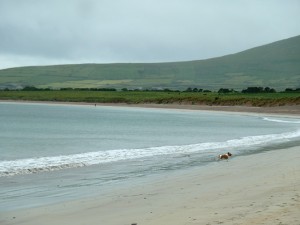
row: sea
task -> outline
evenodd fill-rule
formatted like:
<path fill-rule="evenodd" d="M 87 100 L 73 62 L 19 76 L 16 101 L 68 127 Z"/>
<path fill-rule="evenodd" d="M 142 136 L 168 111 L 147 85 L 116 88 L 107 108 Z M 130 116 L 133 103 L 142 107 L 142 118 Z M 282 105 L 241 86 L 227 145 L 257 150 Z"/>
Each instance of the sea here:
<path fill-rule="evenodd" d="M 218 155 L 230 151 L 235 159 L 239 157 L 251 154 L 258 154 L 264 151 L 272 151 L 300 145 L 300 116 L 290 117 L 271 115 L 232 113 L 213 111 L 162 109 L 136 107 L 31 103 L 1 102 L 0 107 L 0 211 L 4 211 L 35 207 L 88 197 L 95 195 L 99 196 L 104 191 L 114 187 L 120 187 L 144 179 L 163 176 L 169 173 L 175 173 L 195 168 L 200 169 L 212 163 L 219 163 Z"/>

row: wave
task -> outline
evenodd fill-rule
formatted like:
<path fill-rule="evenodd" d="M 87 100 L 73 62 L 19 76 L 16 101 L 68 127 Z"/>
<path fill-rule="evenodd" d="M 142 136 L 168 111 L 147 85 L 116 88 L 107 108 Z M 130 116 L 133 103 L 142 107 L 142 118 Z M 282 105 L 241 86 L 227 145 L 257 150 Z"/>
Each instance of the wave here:
<path fill-rule="evenodd" d="M 122 149 L 93 152 L 79 154 L 55 156 L 51 157 L 45 157 L 22 159 L 7 161 L 0 161 L 0 176 L 11 176 L 21 174 L 27 174 L 50 171 L 87 166 L 106 163 L 115 162 L 123 160 L 139 159 L 164 155 L 180 154 L 203 153 L 209 152 L 212 153 L 216 153 L 220 150 L 227 149 L 242 149 L 248 147 L 259 145 L 266 145 L 273 142 L 284 142 L 288 141 L 292 138 L 300 137 L 300 130 L 278 134 L 273 134 L 254 136 L 250 136 L 229 140 L 222 142 L 211 142 L 178 146 L 169 146 L 153 147 L 141 149 Z"/>
<path fill-rule="evenodd" d="M 300 120 L 285 120 L 272 118 L 264 117 L 263 120 L 272 122 L 283 123 L 300 124 Z"/>

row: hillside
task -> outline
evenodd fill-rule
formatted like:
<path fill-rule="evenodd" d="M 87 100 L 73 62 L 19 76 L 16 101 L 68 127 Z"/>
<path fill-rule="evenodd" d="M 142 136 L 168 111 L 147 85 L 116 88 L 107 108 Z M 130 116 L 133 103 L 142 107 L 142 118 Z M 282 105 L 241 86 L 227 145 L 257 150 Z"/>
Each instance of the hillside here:
<path fill-rule="evenodd" d="M 268 86 L 279 90 L 287 87 L 296 88 L 300 87 L 300 36 L 291 38 L 254 48 L 238 53 L 221 57 L 203 60 L 183 62 L 161 63 L 130 63 L 108 64 L 87 64 L 65 65 L 41 66 L 22 67 L 0 70 L 0 88 L 11 88 L 29 86 L 34 86 L 42 88 L 64 88 L 68 87 L 77 88 L 102 88 L 106 87 L 123 88 L 160 88 L 185 89 L 188 87 L 194 87 L 215 90 L 221 88 L 228 88 L 241 89 L 250 86 Z"/>

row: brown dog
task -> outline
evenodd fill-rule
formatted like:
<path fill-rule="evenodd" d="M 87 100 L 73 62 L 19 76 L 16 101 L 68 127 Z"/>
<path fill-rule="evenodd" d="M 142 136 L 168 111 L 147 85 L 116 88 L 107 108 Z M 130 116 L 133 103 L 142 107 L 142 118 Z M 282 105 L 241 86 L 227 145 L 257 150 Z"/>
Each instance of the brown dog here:
<path fill-rule="evenodd" d="M 230 159 L 228 158 L 232 156 L 232 155 L 229 151 L 228 153 L 220 155 L 219 154 L 219 159 Z"/>

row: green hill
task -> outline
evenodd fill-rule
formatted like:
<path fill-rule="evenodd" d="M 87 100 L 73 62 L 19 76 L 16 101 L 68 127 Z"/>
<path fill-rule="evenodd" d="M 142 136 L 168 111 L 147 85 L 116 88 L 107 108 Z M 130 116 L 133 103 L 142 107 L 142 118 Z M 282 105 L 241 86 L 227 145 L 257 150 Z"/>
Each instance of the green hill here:
<path fill-rule="evenodd" d="M 268 86 L 279 90 L 287 87 L 294 88 L 300 88 L 300 36 L 290 38 L 254 48 L 238 53 L 221 57 L 204 60 L 182 62 L 160 63 L 129 63 L 107 64 L 84 64 L 22 67 L 0 70 L 0 88 L 12 88 L 28 86 L 34 86 L 42 88 L 106 88 L 110 87 L 117 88 L 160 88 L 185 89 L 188 87 L 194 87 L 213 90 L 221 88 L 229 88 L 240 89 L 251 86 Z"/>

